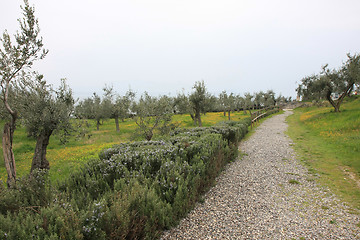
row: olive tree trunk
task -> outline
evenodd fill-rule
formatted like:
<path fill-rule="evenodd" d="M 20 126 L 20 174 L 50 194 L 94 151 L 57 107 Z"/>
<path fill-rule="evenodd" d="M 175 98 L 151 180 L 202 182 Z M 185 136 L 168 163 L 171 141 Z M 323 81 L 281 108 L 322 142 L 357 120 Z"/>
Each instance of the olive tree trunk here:
<path fill-rule="evenodd" d="M 352 90 L 354 83 L 350 83 L 347 87 L 346 89 L 337 100 L 333 100 L 331 97 L 331 91 L 328 91 L 326 95 L 326 97 L 327 99 L 334 108 L 335 113 L 336 112 L 340 112 L 340 106 L 346 96 L 350 94 Z"/>
<path fill-rule="evenodd" d="M 196 118 L 199 126 L 200 127 L 202 127 L 201 114 L 200 112 L 196 112 L 195 116 L 195 120 Z"/>
<path fill-rule="evenodd" d="M 36 169 L 38 168 L 41 169 L 48 169 L 50 168 L 48 160 L 46 159 L 47 147 L 48 146 L 50 137 L 52 133 L 52 131 L 48 131 L 48 132 L 43 133 L 38 136 L 37 139 L 34 156 L 33 159 L 31 168 L 31 172 Z"/>
<path fill-rule="evenodd" d="M 116 131 L 119 132 L 120 132 L 119 123 L 119 118 L 120 117 L 116 116 L 115 117 Z"/>
<path fill-rule="evenodd" d="M 96 126 L 97 130 L 98 131 L 99 131 L 99 127 L 101 123 L 100 124 L 100 120 L 97 120 Z"/>
<path fill-rule="evenodd" d="M 13 118 L 12 122 L 6 123 L 4 126 L 4 130 L 2 140 L 3 155 L 5 164 L 5 167 L 8 175 L 7 184 L 8 187 L 11 188 L 15 186 L 16 180 L 16 168 L 14 155 L 12 146 L 13 140 L 13 135 L 15 128 L 15 121 Z"/>
<path fill-rule="evenodd" d="M 194 127 L 195 126 L 197 125 L 197 121 L 198 119 L 193 115 L 195 114 L 190 113 L 190 115 L 194 123 Z"/>

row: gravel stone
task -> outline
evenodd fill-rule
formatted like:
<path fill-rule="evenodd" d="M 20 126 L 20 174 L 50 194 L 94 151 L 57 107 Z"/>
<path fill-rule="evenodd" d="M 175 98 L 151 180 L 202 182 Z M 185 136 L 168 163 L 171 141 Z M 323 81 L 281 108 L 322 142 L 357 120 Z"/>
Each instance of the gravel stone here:
<path fill-rule="evenodd" d="M 298 161 L 292 148 L 293 143 L 285 134 L 287 127 L 285 120 L 293 111 L 289 110 L 284 113 L 265 120 L 248 140 L 241 143 L 239 148 L 246 155 L 241 159 L 237 160 L 227 166 L 225 170 L 217 179 L 217 184 L 206 193 L 203 203 L 199 203 L 177 227 L 164 232 L 161 239 L 308 239 L 360 239 L 360 229 L 357 225 L 360 220 L 360 215 L 355 213 L 326 188 L 319 185 L 314 181 L 309 180 L 314 178 L 302 164 Z"/>

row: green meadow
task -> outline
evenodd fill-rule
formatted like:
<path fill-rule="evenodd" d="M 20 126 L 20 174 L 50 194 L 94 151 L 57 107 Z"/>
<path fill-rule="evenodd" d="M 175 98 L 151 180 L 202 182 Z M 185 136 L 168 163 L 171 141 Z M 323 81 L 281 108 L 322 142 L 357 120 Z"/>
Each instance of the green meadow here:
<path fill-rule="evenodd" d="M 116 128 L 114 119 L 109 119 L 104 121 L 97 132 L 95 121 L 89 119 L 90 126 L 88 135 L 82 138 L 78 139 L 71 137 L 66 145 L 62 144 L 58 136 L 51 136 L 50 143 L 47 152 L 47 158 L 50 163 L 50 177 L 52 181 L 62 180 L 67 178 L 70 174 L 92 158 L 97 158 L 100 151 L 105 148 L 108 148 L 115 144 L 131 141 L 133 133 L 137 127 L 135 123 L 132 119 L 127 119 L 123 122 L 120 122 L 120 132 L 116 132 Z M 31 164 L 35 146 L 35 139 L 28 137 L 25 128 L 18 126 L 14 135 L 14 152 L 16 163 L 17 177 L 22 177 L 30 172 Z M 216 113 L 208 113 L 202 116 L 203 126 L 211 126 L 218 122 L 227 120 L 229 118 L 224 116 L 221 111 Z M 175 125 L 181 127 L 194 127 L 192 119 L 187 113 L 183 115 L 174 115 L 172 120 Z M 7 174 L 4 165 L 2 149 L 0 145 L 1 152 L 0 161 L 0 179 L 4 184 L 7 178 Z M 231 120 L 239 120 L 250 116 L 240 112 L 233 112 L 231 115 Z M 2 130 L 4 121 L 0 125 Z"/>
<path fill-rule="evenodd" d="M 359 96 L 354 96 L 346 99 L 346 103 L 342 104 L 340 113 L 334 113 L 332 107 L 315 107 L 317 106 L 299 108 L 295 109 L 294 114 L 289 116 L 287 120 L 289 124 L 288 133 L 295 143 L 294 147 L 297 153 L 314 176 L 313 180 L 317 179 L 320 183 L 329 187 L 343 199 L 353 207 L 360 208 L 360 110 L 360 100 Z"/>

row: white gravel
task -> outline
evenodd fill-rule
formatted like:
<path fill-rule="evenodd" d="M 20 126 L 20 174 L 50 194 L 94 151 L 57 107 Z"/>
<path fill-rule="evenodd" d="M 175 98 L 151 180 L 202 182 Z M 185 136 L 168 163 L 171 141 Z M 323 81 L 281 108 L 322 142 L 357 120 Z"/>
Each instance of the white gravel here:
<path fill-rule="evenodd" d="M 360 228 L 356 226 L 360 221 L 360 216 L 349 212 L 350 209 L 343 204 L 328 190 L 312 181 L 314 177 L 296 160 L 291 141 L 284 133 L 287 127 L 285 118 L 293 112 L 287 110 L 284 114 L 275 116 L 263 122 L 249 139 L 240 144 L 240 150 L 245 153 L 244 157 L 228 165 L 226 169 L 217 179 L 217 183 L 205 196 L 203 203 L 199 203 L 177 227 L 165 232 L 160 239 L 360 239 Z"/>

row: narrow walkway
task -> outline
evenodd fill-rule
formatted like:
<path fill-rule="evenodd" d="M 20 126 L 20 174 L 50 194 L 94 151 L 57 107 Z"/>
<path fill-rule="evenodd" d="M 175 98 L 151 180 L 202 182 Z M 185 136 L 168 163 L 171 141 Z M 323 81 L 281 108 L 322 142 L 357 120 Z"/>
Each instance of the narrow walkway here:
<path fill-rule="evenodd" d="M 360 228 L 356 226 L 360 219 L 358 215 L 349 214 L 347 208 L 338 201 L 336 197 L 327 190 L 319 186 L 313 181 L 314 177 L 308 173 L 307 169 L 298 162 L 291 147 L 292 142 L 284 133 L 288 127 L 284 119 L 293 112 L 287 110 L 284 114 L 275 116 L 263 122 L 249 139 L 241 144 L 240 149 L 246 154 L 243 158 L 232 163 L 217 180 L 217 184 L 206 194 L 204 202 L 197 205 L 193 211 L 185 219 L 180 222 L 179 226 L 164 233 L 161 239 L 360 239 Z"/>

